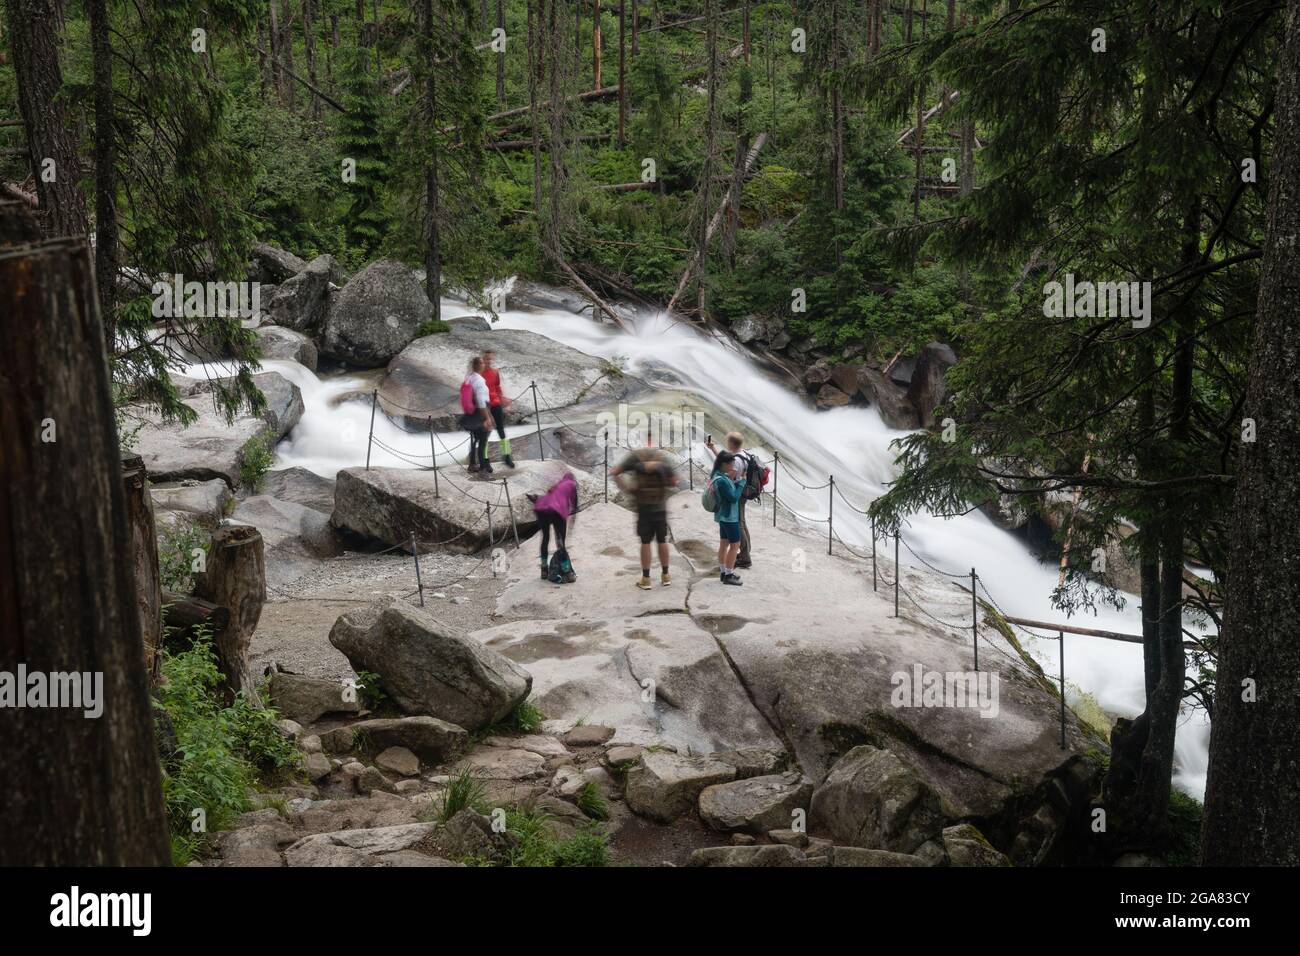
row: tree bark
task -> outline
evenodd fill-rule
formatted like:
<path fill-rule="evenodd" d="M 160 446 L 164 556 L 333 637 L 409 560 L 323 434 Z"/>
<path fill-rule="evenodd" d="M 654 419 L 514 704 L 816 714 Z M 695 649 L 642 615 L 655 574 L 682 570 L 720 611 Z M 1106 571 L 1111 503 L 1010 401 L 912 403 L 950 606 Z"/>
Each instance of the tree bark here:
<path fill-rule="evenodd" d="M 505 91 L 505 63 L 504 52 L 496 56 L 496 96 L 499 104 L 504 104 L 506 96 Z M 497 0 L 496 7 L 496 26 L 504 32 L 505 26 L 505 13 L 504 0 Z"/>
<path fill-rule="evenodd" d="M 1293 623 L 1300 596 L 1300 526 L 1293 511 L 1300 498 L 1300 0 L 1289 0 L 1278 72 L 1268 218 L 1244 415 L 1256 420 L 1256 442 L 1242 445 L 1234 503 L 1224 622 L 1221 633 L 1202 838 L 1202 862 L 1207 865 L 1300 865 L 1300 751 L 1295 740 L 1300 719 L 1300 649 Z M 1255 701 L 1243 700 L 1247 680 L 1258 688 Z"/>
<path fill-rule="evenodd" d="M 163 608 L 162 617 L 168 631 L 167 640 L 192 640 L 200 627 L 206 628 L 209 634 L 214 635 L 226 629 L 231 621 L 229 608 L 191 596 L 163 590 L 162 595 Z"/>
<path fill-rule="evenodd" d="M 115 350 L 115 319 L 116 285 L 119 262 L 119 235 L 116 204 L 117 172 L 116 168 L 117 154 L 115 133 L 112 76 L 112 57 L 106 0 L 87 0 L 92 45 L 95 131 L 96 238 L 95 245 L 97 287 L 107 346 L 111 355 Z"/>
<path fill-rule="evenodd" d="M 307 58 L 308 78 L 312 87 L 317 86 L 317 76 L 315 42 L 316 22 L 315 0 L 303 0 L 302 5 L 304 41 L 305 54 Z M 320 110 L 319 101 L 313 97 L 311 103 L 311 116 L 316 119 L 320 119 Z"/>
<path fill-rule="evenodd" d="M 241 692 L 253 706 L 261 707 L 261 702 L 248 658 L 248 649 L 266 600 L 264 547 L 261 534 L 254 528 L 246 526 L 227 526 L 219 528 L 213 533 L 205 570 L 196 577 L 196 596 L 229 609 L 231 622 L 224 630 L 214 635 L 214 646 L 225 681 L 228 701 Z"/>
<path fill-rule="evenodd" d="M 76 138 L 69 125 L 59 54 L 61 31 L 61 6 L 54 0 L 7 0 L 11 47 L 20 110 L 23 121 L 30 168 L 35 176 L 40 220 L 45 237 L 85 236 L 88 232 L 86 201 L 78 185 L 80 174 Z M 53 181 L 47 182 L 48 175 L 44 164 L 47 159 L 53 160 Z"/>
<path fill-rule="evenodd" d="M 593 77 L 592 90 L 599 90 L 602 85 L 601 35 L 600 22 L 601 13 L 600 0 L 593 0 L 593 51 L 592 55 L 593 69 Z"/>
<path fill-rule="evenodd" d="M 169 863 L 169 848 L 146 672 L 141 665 L 141 639 L 124 496 L 102 330 L 89 248 L 83 239 L 54 239 L 20 253 L 0 247 L 0 333 L 8 349 L 0 384 L 0 516 L 0 671 L 16 674 L 19 663 L 31 674 L 85 674 L 103 712 L 88 718 L 86 706 L 6 708 L 0 712 L 0 778 L 8 782 L 0 838 L 0 866 L 157 866 Z M 0 225 L 1 235 L 36 242 L 34 223 Z M 0 223 L 15 215 L 20 203 L 0 203 Z"/>
<path fill-rule="evenodd" d="M 440 299 L 441 293 L 441 232 L 439 218 L 440 211 L 439 156 L 437 136 L 437 73 L 434 58 L 434 17 L 432 0 L 423 0 L 422 9 L 423 29 L 429 57 L 425 87 L 425 104 L 430 130 L 430 155 L 425 165 L 425 178 L 427 213 L 424 259 L 426 275 L 426 294 L 432 306 L 432 317 L 436 321 L 441 319 Z"/>
<path fill-rule="evenodd" d="M 139 611 L 145 666 L 151 685 L 156 684 L 160 676 L 161 652 L 163 637 L 162 595 L 154 511 L 151 499 L 147 471 L 139 455 L 126 455 L 121 459 L 127 518 L 131 536 L 131 551 L 135 572 L 136 605 Z"/>

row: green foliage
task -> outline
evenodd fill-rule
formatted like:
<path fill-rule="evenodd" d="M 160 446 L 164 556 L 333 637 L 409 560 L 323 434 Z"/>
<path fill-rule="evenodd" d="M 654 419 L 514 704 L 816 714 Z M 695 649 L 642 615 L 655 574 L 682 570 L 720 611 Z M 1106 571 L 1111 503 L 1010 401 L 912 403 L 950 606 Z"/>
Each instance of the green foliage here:
<path fill-rule="evenodd" d="M 1166 865 L 1177 867 L 1200 865 L 1200 840 L 1204 807 L 1202 803 L 1180 791 L 1172 790 L 1167 816 L 1170 833 L 1170 848 L 1163 854 Z"/>
<path fill-rule="evenodd" d="M 449 333 L 452 328 L 450 324 L 445 321 L 438 319 L 429 319 L 418 326 L 415 334 L 417 338 L 437 334 L 442 334 Z"/>
<path fill-rule="evenodd" d="M 190 648 L 180 653 L 164 652 L 162 671 L 164 678 L 157 691 L 157 705 L 165 715 L 176 740 L 176 752 L 163 760 L 164 799 L 172 841 L 174 862 L 181 863 L 209 848 L 212 834 L 229 827 L 238 815 L 250 809 L 248 794 L 258 779 L 258 770 L 282 771 L 294 765 L 298 754 L 292 743 L 278 734 L 274 726 L 277 715 L 273 710 L 255 711 L 239 696 L 232 707 L 223 706 L 218 696 L 221 676 L 209 637 L 200 633 Z M 196 810 L 203 811 L 205 830 L 195 833 Z"/>
<path fill-rule="evenodd" d="M 245 443 L 240 453 L 240 474 L 243 487 L 255 493 L 260 488 L 265 477 L 274 461 L 274 442 L 269 434 L 264 433 L 256 436 Z"/>
<path fill-rule="evenodd" d="M 390 700 L 387 694 L 382 688 L 382 679 L 379 674 L 368 671 L 360 671 L 357 675 L 358 679 L 357 686 L 364 707 L 371 710 L 378 710 Z"/>
<path fill-rule="evenodd" d="M 532 733 L 538 731 L 545 716 L 530 700 L 523 700 L 515 707 L 505 720 L 505 724 L 508 729 L 524 733 Z"/>
<path fill-rule="evenodd" d="M 576 796 L 575 804 L 585 815 L 594 820 L 601 821 L 608 819 L 609 814 L 608 805 L 597 784 L 593 781 L 584 785 Z"/>
<path fill-rule="evenodd" d="M 609 863 L 607 837 L 594 825 L 562 841 L 557 841 L 552 831 L 549 814 L 534 807 L 520 807 L 506 812 L 506 828 L 512 839 L 512 845 L 507 855 L 507 865 L 514 867 L 605 866 Z"/>
<path fill-rule="evenodd" d="M 161 584 L 164 589 L 183 594 L 190 594 L 194 587 L 194 564 L 198 556 L 194 551 L 201 550 L 205 561 L 211 542 L 211 534 L 196 524 L 182 517 L 173 523 L 161 525 L 158 534 L 159 567 Z"/>
<path fill-rule="evenodd" d="M 370 258 L 383 243 L 389 229 L 390 218 L 385 201 L 385 190 L 391 172 L 383 122 L 387 97 L 368 68 L 370 51 L 362 47 L 352 47 L 342 59 L 343 103 L 348 112 L 339 119 L 337 138 L 339 154 L 355 162 L 355 181 L 346 186 L 352 198 L 343 216 L 348 245 L 363 259 Z"/>
<path fill-rule="evenodd" d="M 486 786 L 483 780 L 475 774 L 472 768 L 466 768 L 451 776 L 445 787 L 441 799 L 430 811 L 438 823 L 445 823 L 463 809 L 471 809 L 484 815 L 489 809 L 486 799 Z"/>

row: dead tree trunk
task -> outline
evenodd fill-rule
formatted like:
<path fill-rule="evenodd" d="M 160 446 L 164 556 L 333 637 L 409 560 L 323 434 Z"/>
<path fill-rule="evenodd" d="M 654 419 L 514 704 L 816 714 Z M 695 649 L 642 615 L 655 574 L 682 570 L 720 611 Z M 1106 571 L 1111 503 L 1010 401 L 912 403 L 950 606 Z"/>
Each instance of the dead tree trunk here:
<path fill-rule="evenodd" d="M 592 56 L 593 68 L 593 79 L 592 90 L 599 90 L 602 85 L 601 32 L 600 19 L 601 15 L 600 0 L 593 0 L 593 52 Z"/>
<path fill-rule="evenodd" d="M 154 514 L 146 469 L 140 455 L 127 455 L 121 459 L 127 518 L 131 536 L 131 550 L 135 571 L 136 602 L 140 617 L 145 667 L 152 687 L 159 680 L 163 637 L 162 594 Z"/>
<path fill-rule="evenodd" d="M 221 671 L 226 678 L 228 699 L 241 692 L 252 705 L 260 707 L 261 703 L 248 659 L 248 649 L 266 600 L 264 551 L 261 533 L 249 526 L 220 527 L 213 533 L 205 570 L 197 576 L 196 596 L 226 607 L 230 610 L 230 624 L 213 638 Z"/>
<path fill-rule="evenodd" d="M 0 330 L 7 352 L 0 394 L 0 541 L 0 672 L 80 676 L 65 706 L 6 708 L 0 712 L 0 778 L 6 781 L 4 825 L 0 827 L 0 866 L 161 866 L 170 861 L 161 780 L 142 653 L 128 527 L 107 367 L 90 251 L 84 238 L 52 240 L 20 252 L 3 248 L 6 240 L 37 242 L 36 227 L 20 203 L 0 203 Z"/>
<path fill-rule="evenodd" d="M 303 0 L 302 4 L 304 45 L 307 62 L 308 79 L 314 88 L 317 83 L 317 76 L 315 43 L 316 21 L 315 4 L 317 0 Z M 311 116 L 316 119 L 320 119 L 320 110 L 319 101 L 313 97 L 311 104 Z"/>
<path fill-rule="evenodd" d="M 61 38 L 59 4 L 51 0 L 7 0 L 8 21 L 11 28 L 10 43 L 30 166 L 35 176 L 40 218 L 44 234 L 49 237 L 86 235 L 88 231 L 85 199 L 77 185 L 80 173 L 76 139 L 69 124 L 67 101 L 59 59 L 59 46 Z"/>
<path fill-rule="evenodd" d="M 162 591 L 163 621 L 166 628 L 168 641 L 192 641 L 201 627 L 212 636 L 228 628 L 230 620 L 230 609 L 192 596 L 169 591 Z"/>

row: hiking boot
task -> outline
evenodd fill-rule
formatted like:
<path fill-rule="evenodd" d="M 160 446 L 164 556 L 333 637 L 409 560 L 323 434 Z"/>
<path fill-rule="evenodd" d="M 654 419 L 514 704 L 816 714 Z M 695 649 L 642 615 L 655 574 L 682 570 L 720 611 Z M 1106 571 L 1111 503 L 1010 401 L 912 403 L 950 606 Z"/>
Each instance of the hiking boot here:
<path fill-rule="evenodd" d="M 516 467 L 515 463 L 510 455 L 505 455 L 503 458 L 504 463 L 508 468 L 515 469 Z"/>
<path fill-rule="evenodd" d="M 724 585 L 734 585 L 739 586 L 743 585 L 743 582 L 739 575 L 732 573 L 724 573 L 721 580 Z"/>
<path fill-rule="evenodd" d="M 661 575 L 661 586 L 666 587 L 671 585 L 671 578 L 670 573 L 666 570 L 664 570 Z"/>
<path fill-rule="evenodd" d="M 543 560 L 541 566 L 541 579 L 545 581 L 549 579 L 549 563 L 545 560 Z"/>
<path fill-rule="evenodd" d="M 752 567 L 752 560 L 738 560 L 736 564 L 736 568 L 748 569 Z"/>
<path fill-rule="evenodd" d="M 650 590 L 652 587 L 651 579 L 646 574 L 640 577 L 637 586 L 643 590 Z"/>

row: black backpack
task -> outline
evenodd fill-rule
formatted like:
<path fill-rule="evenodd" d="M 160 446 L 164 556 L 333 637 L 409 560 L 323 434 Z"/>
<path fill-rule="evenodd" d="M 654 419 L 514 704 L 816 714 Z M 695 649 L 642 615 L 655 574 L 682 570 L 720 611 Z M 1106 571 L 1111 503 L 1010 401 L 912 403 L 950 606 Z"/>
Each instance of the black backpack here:
<path fill-rule="evenodd" d="M 741 494 L 745 500 L 754 500 L 760 497 L 771 470 L 763 465 L 752 455 L 746 454 L 747 464 L 745 476 L 745 485 Z"/>
<path fill-rule="evenodd" d="M 548 567 L 548 580 L 555 584 L 574 583 L 577 579 L 566 549 L 560 548 L 551 556 Z"/>

